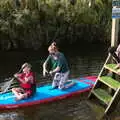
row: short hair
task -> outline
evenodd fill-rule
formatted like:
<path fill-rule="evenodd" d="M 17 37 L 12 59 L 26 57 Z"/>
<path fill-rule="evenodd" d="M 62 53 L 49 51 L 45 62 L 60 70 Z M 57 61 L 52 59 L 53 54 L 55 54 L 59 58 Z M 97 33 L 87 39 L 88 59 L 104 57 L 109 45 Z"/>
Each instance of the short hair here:
<path fill-rule="evenodd" d="M 26 63 L 23 64 L 21 68 L 24 69 L 26 67 L 27 67 L 31 69 L 32 65 L 26 62 Z"/>
<path fill-rule="evenodd" d="M 51 43 L 52 44 L 48 47 L 48 51 L 51 50 L 55 52 L 59 50 L 58 49 L 56 45 L 56 42 L 55 42 Z"/>
<path fill-rule="evenodd" d="M 51 45 L 52 46 L 57 46 L 56 42 L 52 42 Z"/>

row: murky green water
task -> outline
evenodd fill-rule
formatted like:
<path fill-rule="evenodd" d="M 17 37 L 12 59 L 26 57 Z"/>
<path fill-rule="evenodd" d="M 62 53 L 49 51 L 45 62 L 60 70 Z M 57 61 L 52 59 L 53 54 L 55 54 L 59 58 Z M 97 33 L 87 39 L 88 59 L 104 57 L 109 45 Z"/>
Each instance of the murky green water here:
<path fill-rule="evenodd" d="M 28 108 L 13 110 L 5 111 L 1 111 L 0 118 L 0 120 L 91 120 L 92 117 L 92 120 L 96 119 L 96 115 L 92 112 L 90 112 L 90 110 L 86 101 L 86 96 L 88 95 L 80 95 L 80 96 L 58 101 L 51 103 L 34 106 Z M 90 51 L 92 50 L 85 52 L 77 50 L 77 51 L 73 49 L 71 52 L 65 51 L 65 55 L 66 55 L 70 65 L 71 73 L 70 78 L 77 77 L 82 77 L 92 75 L 98 75 L 106 58 L 106 53 L 102 52 L 102 50 L 98 52 L 97 49 Z M 45 84 L 49 82 L 53 82 L 49 79 L 42 79 L 42 64 L 45 59 L 47 56 L 47 54 L 43 54 L 43 52 L 40 53 L 36 52 L 26 52 L 28 53 L 22 52 L 13 52 L 9 53 L 9 52 L 3 54 L 1 51 L 0 69 L 0 73 L 1 79 L 3 79 L 7 76 L 11 76 L 17 71 L 18 71 L 22 63 L 26 62 L 24 61 L 29 61 L 36 66 L 35 69 L 40 74 L 41 78 L 38 82 L 42 83 L 40 84 Z"/>

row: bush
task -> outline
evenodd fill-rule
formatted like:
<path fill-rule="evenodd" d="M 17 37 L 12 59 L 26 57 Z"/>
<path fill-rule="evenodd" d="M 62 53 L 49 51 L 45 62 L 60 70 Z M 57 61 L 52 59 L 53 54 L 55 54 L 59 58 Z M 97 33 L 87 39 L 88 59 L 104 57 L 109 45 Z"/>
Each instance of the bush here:
<path fill-rule="evenodd" d="M 38 49 L 45 45 L 48 45 L 51 41 L 55 40 L 59 43 L 62 44 L 66 43 L 68 44 L 79 43 L 83 41 L 83 40 L 87 42 L 107 42 L 110 40 L 111 28 L 111 1 L 107 0 L 106 1 L 100 0 L 89 1 L 87 0 L 67 0 L 69 1 L 63 0 L 21 0 L 21 2 L 18 0 L 1 0 L 0 3 L 0 39 L 1 49 L 7 49 L 5 50 L 14 49 L 25 48 Z"/>

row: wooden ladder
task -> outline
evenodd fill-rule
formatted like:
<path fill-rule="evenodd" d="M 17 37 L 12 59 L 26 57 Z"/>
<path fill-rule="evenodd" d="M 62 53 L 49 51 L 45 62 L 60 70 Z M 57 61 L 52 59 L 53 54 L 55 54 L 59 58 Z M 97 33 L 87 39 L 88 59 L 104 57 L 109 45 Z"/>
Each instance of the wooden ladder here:
<path fill-rule="evenodd" d="M 118 70 L 120 73 L 120 69 L 114 69 L 116 65 L 117 64 L 111 64 L 110 62 L 112 58 L 110 54 L 109 54 L 104 65 L 103 66 L 103 67 L 100 72 L 97 78 L 97 80 L 88 97 L 90 99 L 95 98 L 101 103 L 102 103 L 105 108 L 105 110 L 104 114 L 108 114 L 112 112 L 116 107 L 118 103 L 120 100 L 120 84 Z M 110 71 L 111 75 L 108 74 Z"/>

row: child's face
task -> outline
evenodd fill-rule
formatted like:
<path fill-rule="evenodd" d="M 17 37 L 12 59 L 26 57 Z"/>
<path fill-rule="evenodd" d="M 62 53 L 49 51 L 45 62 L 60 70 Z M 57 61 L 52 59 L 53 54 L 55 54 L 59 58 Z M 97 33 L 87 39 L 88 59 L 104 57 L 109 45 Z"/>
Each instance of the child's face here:
<path fill-rule="evenodd" d="M 54 50 L 50 49 L 49 50 L 49 54 L 54 54 L 56 52 Z"/>
<path fill-rule="evenodd" d="M 30 72 L 30 68 L 29 67 L 25 67 L 23 70 L 24 73 L 26 73 Z"/>

